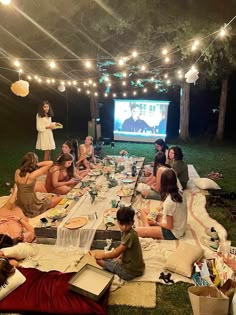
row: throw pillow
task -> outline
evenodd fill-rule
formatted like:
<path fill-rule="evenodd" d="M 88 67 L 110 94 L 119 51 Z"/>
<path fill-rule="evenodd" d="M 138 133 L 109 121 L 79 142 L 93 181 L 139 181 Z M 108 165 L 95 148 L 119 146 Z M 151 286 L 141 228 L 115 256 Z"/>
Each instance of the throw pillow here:
<path fill-rule="evenodd" d="M 171 271 L 177 273 L 186 277 L 191 277 L 194 262 L 198 261 L 203 255 L 204 253 L 203 248 L 183 243 L 167 258 L 165 268 Z"/>
<path fill-rule="evenodd" d="M 17 288 L 26 281 L 26 279 L 24 275 L 17 269 L 16 269 L 14 274 L 8 277 L 6 283 L 1 286 L 0 287 L 0 301 L 6 297 L 9 294 Z"/>
<path fill-rule="evenodd" d="M 221 189 L 219 185 L 216 182 L 211 179 L 207 178 L 198 178 L 194 180 L 194 184 L 199 188 L 205 190 L 211 189 L 215 189 L 216 190 Z"/>

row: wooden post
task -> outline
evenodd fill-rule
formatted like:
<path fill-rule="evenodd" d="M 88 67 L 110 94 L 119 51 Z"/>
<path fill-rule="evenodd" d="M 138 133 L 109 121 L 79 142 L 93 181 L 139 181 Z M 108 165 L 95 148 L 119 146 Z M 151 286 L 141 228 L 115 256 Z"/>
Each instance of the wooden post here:
<path fill-rule="evenodd" d="M 189 137 L 189 102 L 190 88 L 190 84 L 186 82 L 183 82 L 181 86 L 180 93 L 180 131 L 179 138 L 184 141 L 187 141 Z"/>
<path fill-rule="evenodd" d="M 224 79 L 223 81 L 222 79 L 221 92 L 220 100 L 219 111 L 218 124 L 216 136 L 217 140 L 223 140 L 224 134 L 225 117 L 226 111 L 227 99 L 228 83 L 228 79 Z"/>

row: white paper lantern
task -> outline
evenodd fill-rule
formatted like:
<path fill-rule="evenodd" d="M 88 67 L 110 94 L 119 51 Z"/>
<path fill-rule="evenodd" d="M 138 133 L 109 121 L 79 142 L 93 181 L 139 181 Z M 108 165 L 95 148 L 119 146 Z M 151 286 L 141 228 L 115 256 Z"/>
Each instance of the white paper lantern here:
<path fill-rule="evenodd" d="M 61 85 L 58 86 L 58 90 L 61 92 L 64 92 L 66 88 L 65 87 L 65 86 L 61 84 Z"/>
<path fill-rule="evenodd" d="M 186 82 L 188 83 L 192 83 L 196 84 L 195 83 L 199 77 L 199 75 L 198 77 L 199 71 L 197 69 L 193 68 L 192 68 L 185 74 Z"/>
<path fill-rule="evenodd" d="M 11 86 L 11 90 L 15 95 L 23 97 L 27 96 L 29 93 L 29 82 L 22 80 L 21 80 L 14 82 Z"/>

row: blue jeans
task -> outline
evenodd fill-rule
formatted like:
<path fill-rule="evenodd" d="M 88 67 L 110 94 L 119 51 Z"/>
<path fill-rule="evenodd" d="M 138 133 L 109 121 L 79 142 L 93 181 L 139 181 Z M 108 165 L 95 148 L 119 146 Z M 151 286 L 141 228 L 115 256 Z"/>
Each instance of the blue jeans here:
<path fill-rule="evenodd" d="M 175 240 L 177 239 L 173 233 L 172 234 L 171 230 L 166 229 L 162 227 L 161 228 L 164 241 L 165 240 Z"/>
<path fill-rule="evenodd" d="M 104 269 L 105 269 L 113 273 L 118 275 L 121 278 L 128 281 L 129 280 L 131 280 L 136 277 L 135 276 L 131 274 L 126 270 L 122 267 L 121 262 L 122 261 L 110 259 L 105 259 L 104 262 Z"/>

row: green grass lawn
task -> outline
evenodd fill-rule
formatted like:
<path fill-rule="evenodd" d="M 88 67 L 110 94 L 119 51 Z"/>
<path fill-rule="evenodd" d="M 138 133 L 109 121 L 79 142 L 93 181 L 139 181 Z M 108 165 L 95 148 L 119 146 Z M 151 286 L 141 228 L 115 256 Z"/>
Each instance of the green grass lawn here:
<path fill-rule="evenodd" d="M 234 144 L 230 143 L 224 143 L 218 144 L 213 142 L 209 143 L 203 142 L 191 142 L 187 144 L 180 144 L 184 154 L 184 159 L 189 164 L 193 164 L 200 176 L 205 177 L 210 171 L 217 171 L 223 174 L 223 179 L 219 180 L 218 183 L 222 189 L 229 192 L 236 191 L 236 168 L 235 164 L 236 148 Z M 146 309 L 123 306 L 109 306 L 108 314 L 139 314 L 164 314 L 188 315 L 192 314 L 191 306 L 188 298 L 187 289 L 190 284 L 184 283 L 177 283 L 170 286 L 157 284 L 157 305 L 155 309 Z M 8 182 L 13 186 L 14 170 L 18 167 L 22 157 L 27 151 L 35 151 L 35 135 L 23 136 L 19 134 L 5 140 L 1 140 L 0 147 L 1 156 L 0 161 L 0 195 L 5 195 L 9 194 L 9 187 L 5 184 Z M 145 156 L 147 163 L 154 159 L 154 145 L 150 144 L 115 143 L 114 147 L 108 146 L 103 146 L 103 150 L 104 154 L 118 154 L 121 149 L 127 150 L 130 155 Z M 224 226 L 228 232 L 229 237 L 232 241 L 232 245 L 236 247 L 236 222 L 230 219 L 230 207 L 213 207 L 208 207 L 208 211 L 210 215 Z M 60 151 L 61 145 L 65 138 L 61 132 L 54 136 L 58 147 L 52 154 L 53 160 Z M 232 202 L 226 201 L 232 206 L 236 206 L 236 201 Z M 42 157 L 42 152 L 36 152 L 41 159 Z"/>

